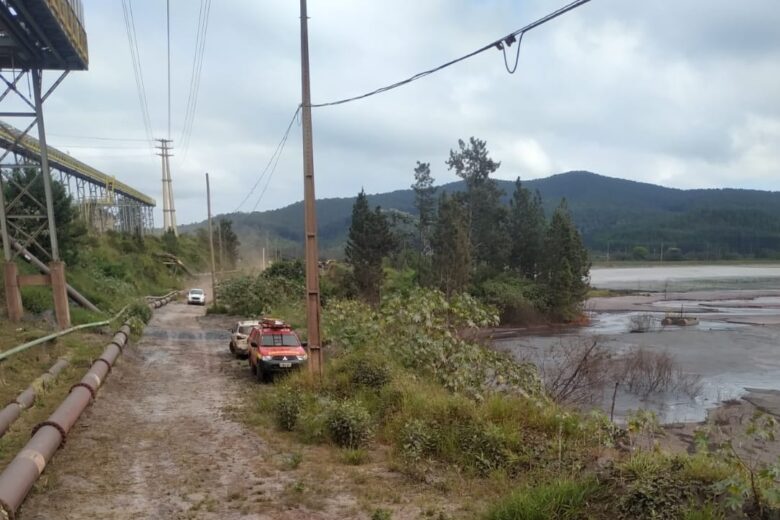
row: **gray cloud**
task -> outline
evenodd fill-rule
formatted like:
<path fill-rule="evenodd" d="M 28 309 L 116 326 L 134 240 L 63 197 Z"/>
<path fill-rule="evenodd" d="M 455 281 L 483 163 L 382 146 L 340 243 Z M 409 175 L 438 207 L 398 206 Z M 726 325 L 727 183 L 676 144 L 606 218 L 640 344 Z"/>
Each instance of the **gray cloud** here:
<path fill-rule="evenodd" d="M 401 89 L 349 105 L 314 110 L 315 160 L 318 196 L 348 196 L 363 187 L 370 193 L 408 187 L 416 160 L 430 161 L 438 182 L 455 179 L 443 163 L 457 139 L 474 135 L 486 140 L 494 157 L 502 162 L 499 177 L 540 177 L 570 169 L 587 169 L 608 175 L 683 187 L 743 187 L 779 190 L 780 181 L 780 13 L 775 0 L 658 2 L 594 1 L 525 36 L 517 74 L 507 75 L 500 52 L 491 51 Z M 187 155 L 178 149 L 173 171 L 180 223 L 205 217 L 203 171 L 213 176 L 215 211 L 233 211 L 267 162 L 300 99 L 298 3 L 278 0 L 236 0 L 213 5 L 195 128 Z M 310 0 L 313 102 L 354 95 L 400 79 L 474 49 L 558 7 L 558 2 L 494 0 L 361 1 L 355 0 Z M 47 127 L 52 134 L 143 138 L 144 134 L 119 2 L 89 1 L 85 5 L 91 56 L 91 71 L 72 74 L 47 105 Z M 118 148 L 105 148 L 109 143 L 52 136 L 51 143 L 159 199 L 159 159 L 140 143 L 117 143 Z M 146 87 L 156 136 L 164 134 L 166 109 L 164 9 L 158 1 L 134 0 Z M 184 115 L 197 16 L 196 1 L 172 0 L 174 75 L 173 135 L 178 139 Z M 302 193 L 300 129 L 294 126 L 283 157 L 257 209 L 276 208 L 300 199 Z M 264 183 L 242 209 L 251 210 Z"/>

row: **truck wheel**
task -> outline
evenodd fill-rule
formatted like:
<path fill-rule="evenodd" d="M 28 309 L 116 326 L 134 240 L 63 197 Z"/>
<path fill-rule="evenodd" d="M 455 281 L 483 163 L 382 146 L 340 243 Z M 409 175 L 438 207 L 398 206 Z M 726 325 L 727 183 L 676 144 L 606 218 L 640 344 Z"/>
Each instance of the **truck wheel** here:
<path fill-rule="evenodd" d="M 271 383 L 273 380 L 273 374 L 269 371 L 264 371 L 259 365 L 256 372 L 258 381 L 265 383 Z"/>
<path fill-rule="evenodd" d="M 232 342 L 230 342 L 229 347 L 230 352 L 235 356 L 236 356 L 236 351 Z"/>

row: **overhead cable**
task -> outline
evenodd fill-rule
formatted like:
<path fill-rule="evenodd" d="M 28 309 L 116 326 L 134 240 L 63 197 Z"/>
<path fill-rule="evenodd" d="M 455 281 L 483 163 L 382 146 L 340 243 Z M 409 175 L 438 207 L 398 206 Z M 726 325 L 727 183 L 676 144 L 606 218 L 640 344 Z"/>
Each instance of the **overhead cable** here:
<path fill-rule="evenodd" d="M 360 95 L 324 103 L 311 104 L 311 107 L 316 108 L 339 105 L 359 100 L 392 90 L 432 74 L 482 53 L 492 48 L 496 48 L 505 52 L 506 47 L 511 46 L 516 40 L 527 32 L 590 1 L 591 0 L 575 0 L 569 4 L 497 40 L 491 42 L 476 50 L 438 66 L 418 73 L 408 78 Z M 507 70 L 513 73 L 517 65 L 512 69 L 506 64 Z M 518 49 L 518 60 L 519 58 L 519 47 Z"/>
<path fill-rule="evenodd" d="M 122 5 L 126 31 L 127 35 L 137 92 L 142 115 L 142 119 L 147 137 L 146 141 L 149 143 L 150 149 L 153 153 L 153 139 L 151 123 L 149 113 L 148 104 L 143 77 L 139 50 L 138 45 L 131 2 L 131 0 L 122 0 Z"/>
<path fill-rule="evenodd" d="M 185 111 L 185 118 L 180 139 L 183 150 L 181 162 L 185 160 L 187 154 L 194 123 L 197 106 L 199 89 L 204 59 L 206 39 L 209 22 L 211 6 L 211 0 L 201 0 L 201 7 L 198 20 L 198 26 L 196 34 L 195 50 L 193 57 L 190 85 L 187 103 Z"/>
<path fill-rule="evenodd" d="M 278 158 L 281 154 L 293 125 L 295 122 L 301 107 L 298 106 L 290 121 L 284 133 L 282 138 L 274 151 L 265 167 L 258 177 L 254 184 L 242 201 L 233 212 L 238 212 L 243 205 L 250 198 L 273 164 L 273 168 L 271 176 L 278 163 Z M 263 195 L 268 184 L 266 183 L 263 193 Z M 259 203 L 259 199 L 255 206 L 255 209 Z M 262 193 L 260 198 L 262 200 Z M 268 179 L 270 180 L 270 175 Z"/>

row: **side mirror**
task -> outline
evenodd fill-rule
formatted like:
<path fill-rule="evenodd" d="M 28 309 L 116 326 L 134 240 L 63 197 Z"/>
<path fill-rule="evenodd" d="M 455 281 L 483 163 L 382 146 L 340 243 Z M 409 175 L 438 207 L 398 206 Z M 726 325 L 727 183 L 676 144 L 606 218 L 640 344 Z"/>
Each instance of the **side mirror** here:
<path fill-rule="evenodd" d="M 308 341 L 303 341 L 302 340 L 301 345 L 304 347 L 308 347 Z"/>
<path fill-rule="evenodd" d="M 254 341 L 250 343 L 251 346 L 255 348 L 259 347 L 258 346 L 257 342 L 254 342 Z"/>

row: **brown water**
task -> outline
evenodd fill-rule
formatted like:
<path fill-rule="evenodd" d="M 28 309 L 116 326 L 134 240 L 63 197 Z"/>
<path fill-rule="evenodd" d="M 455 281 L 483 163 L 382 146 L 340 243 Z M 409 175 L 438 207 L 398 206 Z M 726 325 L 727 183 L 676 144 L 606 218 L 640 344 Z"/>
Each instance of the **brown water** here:
<path fill-rule="evenodd" d="M 616 402 L 616 418 L 624 417 L 631 410 L 642 408 L 656 411 L 662 422 L 700 421 L 704 419 L 707 411 L 723 401 L 744 395 L 747 388 L 780 389 L 780 266 L 663 266 L 658 267 L 594 269 L 592 273 L 593 285 L 597 287 L 654 291 L 649 294 L 610 298 L 594 298 L 587 305 L 591 319 L 590 325 L 552 334 L 523 335 L 495 341 L 496 347 L 510 352 L 521 359 L 544 359 L 551 346 L 580 337 L 598 337 L 600 344 L 617 356 L 637 348 L 672 354 L 682 372 L 701 376 L 701 393 L 694 398 L 670 393 L 659 393 L 643 398 L 619 390 Z M 687 327 L 660 327 L 660 321 L 668 313 L 682 311 L 687 315 L 699 317 L 699 324 Z M 641 334 L 630 333 L 630 319 L 639 314 L 652 314 L 655 326 L 653 331 Z M 612 390 L 611 386 L 600 399 L 600 404 L 606 411 L 611 403 Z"/>

